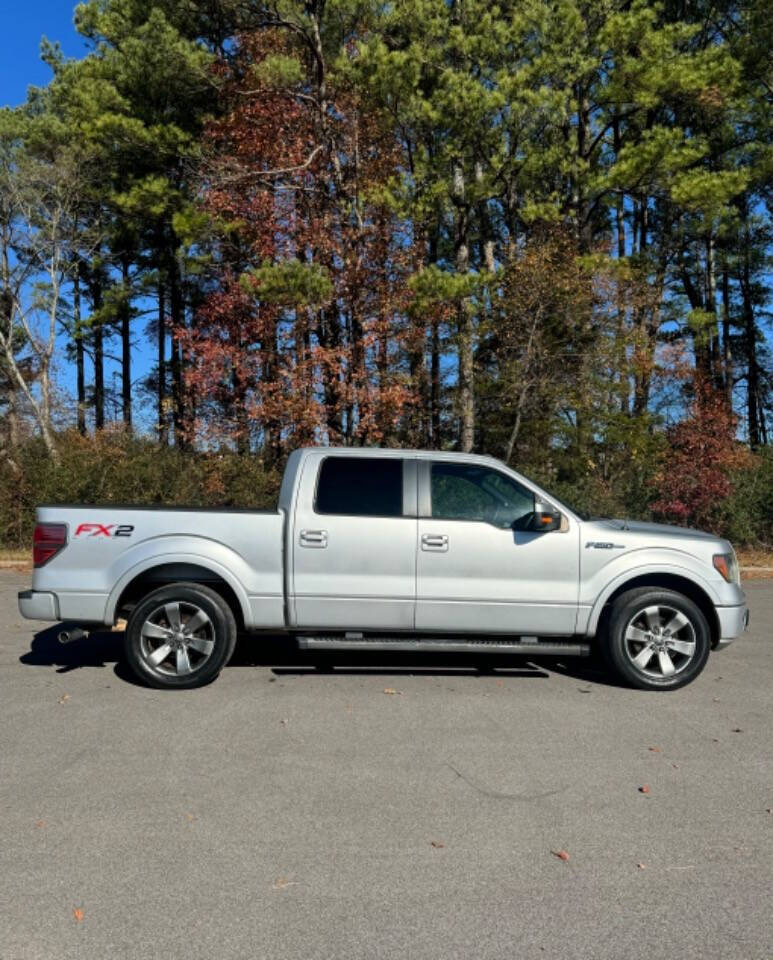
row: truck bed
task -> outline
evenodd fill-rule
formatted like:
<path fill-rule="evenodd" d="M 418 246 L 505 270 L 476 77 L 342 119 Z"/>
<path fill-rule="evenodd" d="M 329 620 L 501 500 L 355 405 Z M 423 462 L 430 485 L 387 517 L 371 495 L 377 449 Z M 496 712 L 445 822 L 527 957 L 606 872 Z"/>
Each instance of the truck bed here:
<path fill-rule="evenodd" d="M 112 624 L 122 596 L 135 578 L 140 577 L 146 569 L 164 564 L 176 565 L 183 577 L 186 569 L 201 563 L 227 581 L 241 605 L 245 626 L 280 627 L 284 626 L 283 571 L 284 512 L 229 508 L 154 507 L 115 505 L 44 505 L 37 509 L 37 523 L 58 523 L 67 525 L 67 546 L 33 574 L 33 591 L 54 591 L 58 599 L 57 618 Z"/>

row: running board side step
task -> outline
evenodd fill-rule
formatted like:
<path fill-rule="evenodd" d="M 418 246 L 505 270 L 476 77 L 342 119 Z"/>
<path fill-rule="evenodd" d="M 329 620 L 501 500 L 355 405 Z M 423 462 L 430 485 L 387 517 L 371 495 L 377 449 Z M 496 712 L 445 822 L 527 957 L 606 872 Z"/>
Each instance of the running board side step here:
<path fill-rule="evenodd" d="M 501 653 L 540 656 L 589 656 L 590 644 L 564 641 L 508 640 L 489 639 L 481 640 L 412 639 L 396 637 L 374 637 L 370 639 L 363 637 L 297 636 L 299 650 L 358 651 L 380 651 L 456 653 L 481 653 L 494 654 Z"/>

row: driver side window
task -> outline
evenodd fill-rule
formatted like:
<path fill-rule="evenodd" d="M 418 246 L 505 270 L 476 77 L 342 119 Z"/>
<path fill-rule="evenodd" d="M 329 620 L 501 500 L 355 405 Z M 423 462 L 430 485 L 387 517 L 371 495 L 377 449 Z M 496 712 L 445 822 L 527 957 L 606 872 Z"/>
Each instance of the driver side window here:
<path fill-rule="evenodd" d="M 431 498 L 433 519 L 467 520 L 485 522 L 501 528 L 510 528 L 516 520 L 534 512 L 534 494 L 509 477 L 492 469 L 472 464 L 445 462 L 433 462 L 431 469 Z"/>

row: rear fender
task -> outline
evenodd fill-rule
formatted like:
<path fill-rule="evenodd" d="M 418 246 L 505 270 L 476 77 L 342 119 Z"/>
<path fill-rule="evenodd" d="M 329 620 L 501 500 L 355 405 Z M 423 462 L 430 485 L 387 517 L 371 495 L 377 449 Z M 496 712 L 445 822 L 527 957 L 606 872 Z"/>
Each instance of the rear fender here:
<path fill-rule="evenodd" d="M 122 554 L 113 578 L 114 585 L 109 595 L 105 612 L 105 622 L 111 625 L 114 621 L 117 603 L 128 585 L 137 577 L 156 567 L 175 563 L 192 564 L 207 570 L 225 581 L 233 591 L 240 605 L 245 626 L 252 626 L 253 617 L 248 595 L 238 573 L 242 573 L 246 579 L 249 575 L 249 569 L 243 557 L 221 544 L 203 538 L 187 537 L 167 537 L 145 541 Z"/>

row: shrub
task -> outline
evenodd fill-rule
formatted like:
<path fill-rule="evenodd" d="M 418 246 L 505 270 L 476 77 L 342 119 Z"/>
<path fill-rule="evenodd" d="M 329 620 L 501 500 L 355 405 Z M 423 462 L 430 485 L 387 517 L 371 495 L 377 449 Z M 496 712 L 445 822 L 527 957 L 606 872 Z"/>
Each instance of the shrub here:
<path fill-rule="evenodd" d="M 741 476 L 753 465 L 748 449 L 736 440 L 737 418 L 728 407 L 725 398 L 709 385 L 697 384 L 689 416 L 666 432 L 670 447 L 656 480 L 659 497 L 651 506 L 655 514 L 670 522 L 719 532 L 722 527 L 723 510 L 734 491 L 734 478 Z"/>
<path fill-rule="evenodd" d="M 6 464 L 0 471 L 0 543 L 4 548 L 23 549 L 31 543 L 35 506 L 41 503 L 78 503 L 157 504 L 203 506 L 234 506 L 259 508 L 274 507 L 281 477 L 277 470 L 266 468 L 260 458 L 227 452 L 187 452 L 160 446 L 149 439 L 132 435 L 123 430 L 105 430 L 94 436 L 82 436 L 75 431 L 64 432 L 56 438 L 61 461 L 57 467 L 53 464 L 39 439 L 30 439 L 13 454 L 20 471 L 14 471 Z"/>

